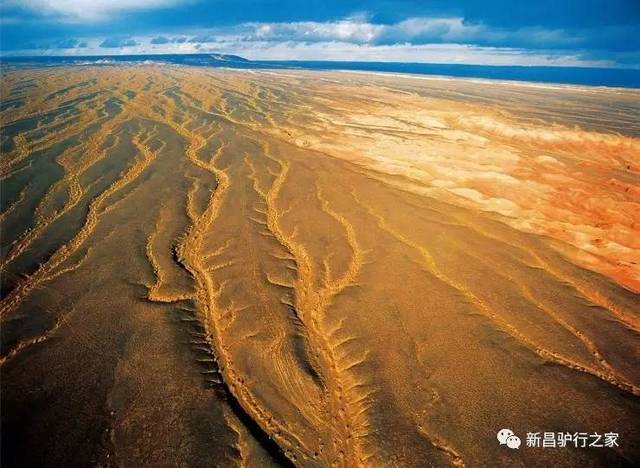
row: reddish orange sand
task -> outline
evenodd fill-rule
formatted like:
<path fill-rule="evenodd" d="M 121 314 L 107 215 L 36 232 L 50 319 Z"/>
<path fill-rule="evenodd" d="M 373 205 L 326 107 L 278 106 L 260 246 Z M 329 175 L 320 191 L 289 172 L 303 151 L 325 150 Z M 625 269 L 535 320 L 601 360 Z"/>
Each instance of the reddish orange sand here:
<path fill-rule="evenodd" d="M 640 189 L 640 91 L 336 72 L 244 71 L 148 65 L 13 70 L 3 74 L 1 123 L 2 267 L 2 466 L 503 466 L 604 466 L 640 464 Z M 618 448 L 527 448 L 526 432 L 618 432 Z M 512 429 L 524 442 L 518 451 L 499 445 L 495 435 L 502 428 Z"/>

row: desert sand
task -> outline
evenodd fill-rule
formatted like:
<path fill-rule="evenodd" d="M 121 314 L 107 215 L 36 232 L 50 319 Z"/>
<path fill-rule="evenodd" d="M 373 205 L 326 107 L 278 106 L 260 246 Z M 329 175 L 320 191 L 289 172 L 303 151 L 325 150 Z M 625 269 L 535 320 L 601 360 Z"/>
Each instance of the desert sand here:
<path fill-rule="evenodd" d="M 559 466 L 634 465 L 640 457 L 640 91 L 360 73 L 205 69 L 163 65 L 28 68 L 3 73 L 1 109 L 2 281 L 2 466 Z M 619 433 L 617 448 L 526 448 L 526 432 Z M 508 427 L 523 439 L 519 451 L 500 446 L 495 433 Z"/>

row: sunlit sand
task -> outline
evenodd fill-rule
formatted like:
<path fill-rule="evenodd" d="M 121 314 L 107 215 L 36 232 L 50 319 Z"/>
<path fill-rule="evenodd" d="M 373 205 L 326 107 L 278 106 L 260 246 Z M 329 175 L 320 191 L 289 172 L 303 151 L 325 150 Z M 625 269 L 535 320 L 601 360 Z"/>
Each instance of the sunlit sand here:
<path fill-rule="evenodd" d="M 336 72 L 230 70 L 148 65 L 18 70 L 3 75 L 1 116 L 2 264 L 2 402 L 5 460 L 25 466 L 47 459 L 49 466 L 93 465 L 152 466 L 495 466 L 499 465 L 594 466 L 640 462 L 640 91 Z M 503 450 L 495 433 L 506 426 L 516 432 L 617 432 L 621 447 L 596 450 Z"/>

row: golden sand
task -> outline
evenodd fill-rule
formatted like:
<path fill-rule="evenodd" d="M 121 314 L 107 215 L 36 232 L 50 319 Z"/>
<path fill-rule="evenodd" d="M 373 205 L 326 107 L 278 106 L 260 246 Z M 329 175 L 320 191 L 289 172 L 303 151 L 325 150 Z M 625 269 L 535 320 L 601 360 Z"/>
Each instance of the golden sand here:
<path fill-rule="evenodd" d="M 3 462 L 9 466 L 46 465 L 199 466 L 494 466 L 498 465 L 595 466 L 640 462 L 640 91 L 334 72 L 217 70 L 152 65 L 32 69 L 2 75 L 2 214 L 2 350 Z M 619 447 L 596 449 L 539 449 L 523 446 L 526 432 L 619 432 Z M 518 451 L 499 446 L 495 433 L 506 426 L 524 439 Z"/>

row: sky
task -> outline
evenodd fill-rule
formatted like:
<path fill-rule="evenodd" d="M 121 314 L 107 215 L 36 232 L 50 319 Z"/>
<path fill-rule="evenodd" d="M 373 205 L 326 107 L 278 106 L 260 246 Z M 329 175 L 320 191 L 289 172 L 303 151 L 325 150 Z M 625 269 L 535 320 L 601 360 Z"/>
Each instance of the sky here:
<path fill-rule="evenodd" d="M 640 68 L 640 0 L 350 0 L 0 0 L 0 48 L 2 55 L 98 55 L 226 52 L 257 60 L 331 60 L 518 65 L 582 66 Z"/>

